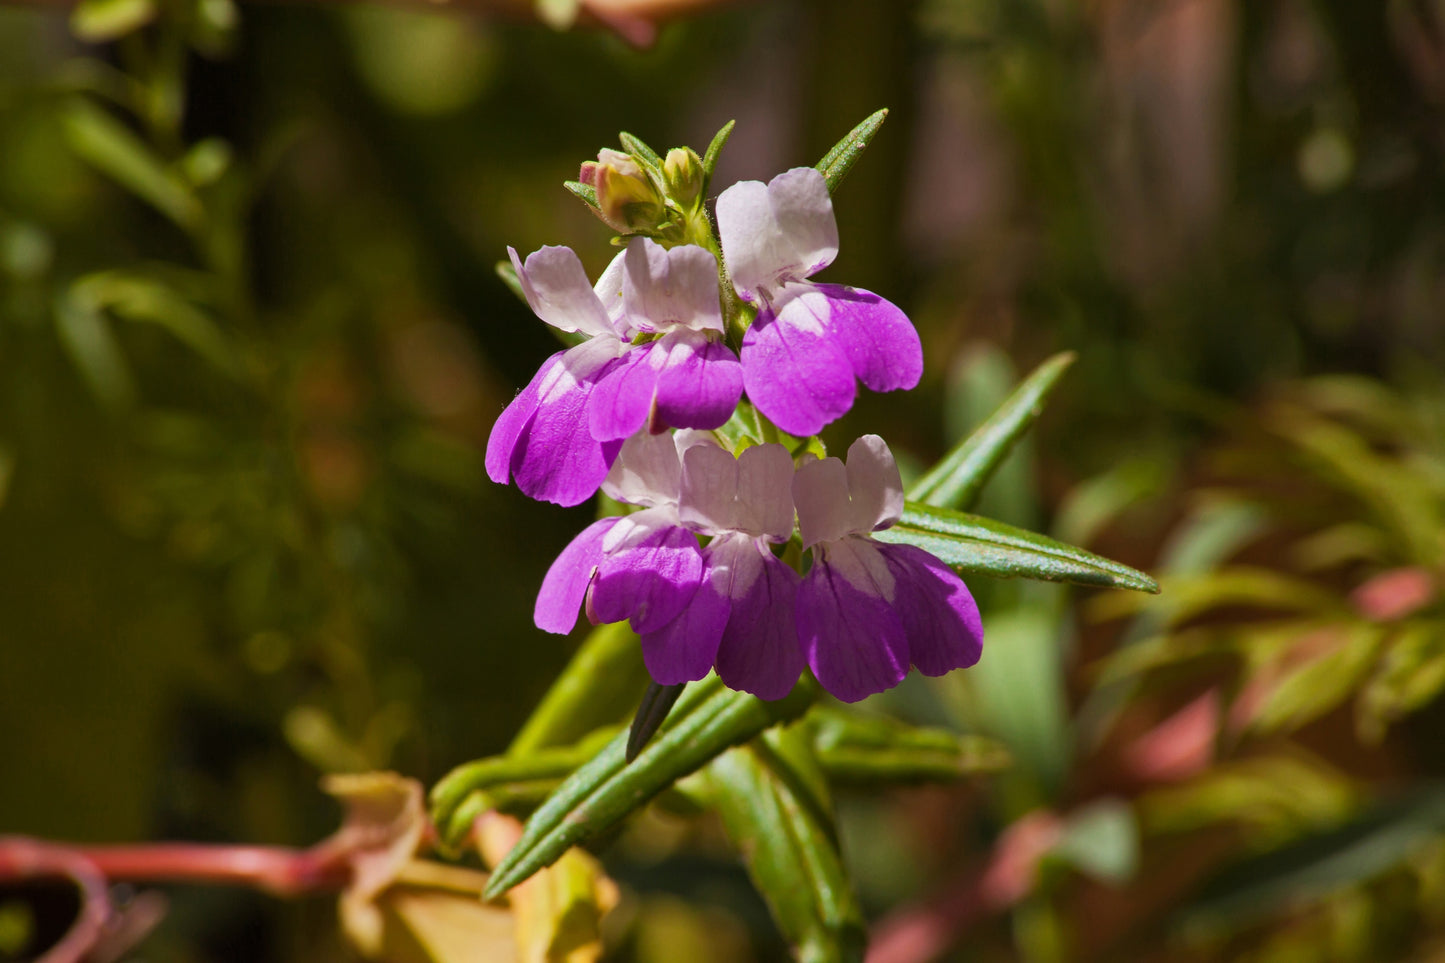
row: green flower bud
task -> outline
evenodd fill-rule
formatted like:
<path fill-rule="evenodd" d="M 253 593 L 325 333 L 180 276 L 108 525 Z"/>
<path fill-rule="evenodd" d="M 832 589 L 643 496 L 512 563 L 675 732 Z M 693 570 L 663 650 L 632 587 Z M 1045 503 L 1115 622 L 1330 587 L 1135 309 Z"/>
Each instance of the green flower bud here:
<path fill-rule="evenodd" d="M 630 155 L 609 149 L 602 149 L 594 166 L 590 163 L 583 166 L 583 183 L 590 181 L 597 193 L 598 213 L 602 220 L 619 233 L 648 232 L 658 227 L 665 219 L 666 213 L 662 198 L 643 169 Z"/>
<path fill-rule="evenodd" d="M 683 206 L 691 205 L 702 191 L 704 178 L 702 161 L 691 148 L 682 147 L 669 150 L 664 161 L 663 174 L 669 196 Z"/>

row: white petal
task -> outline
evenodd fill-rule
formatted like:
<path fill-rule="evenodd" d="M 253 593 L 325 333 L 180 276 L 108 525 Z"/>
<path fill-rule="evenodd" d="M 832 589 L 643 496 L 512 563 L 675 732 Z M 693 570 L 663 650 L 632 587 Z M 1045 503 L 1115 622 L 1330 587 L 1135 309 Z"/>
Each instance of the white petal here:
<path fill-rule="evenodd" d="M 792 494 L 796 509 L 804 549 L 823 541 L 831 542 L 858 531 L 855 525 L 853 508 L 848 496 L 848 476 L 843 462 L 836 458 L 830 457 L 804 464 L 796 471 L 792 485 Z"/>
<path fill-rule="evenodd" d="M 701 246 L 685 245 L 666 250 L 651 239 L 634 238 L 624 253 L 622 287 L 624 311 L 629 323 L 639 331 L 666 331 L 675 327 L 722 331 L 723 325 L 719 296 L 716 258 Z"/>
<path fill-rule="evenodd" d="M 846 467 L 850 497 L 853 504 L 854 519 L 859 531 L 871 531 L 891 527 L 901 516 L 904 505 L 904 497 L 900 474 L 890 450 L 881 437 L 871 434 L 859 438 L 849 447 Z"/>
<path fill-rule="evenodd" d="M 793 527 L 793 509 L 791 496 L 792 460 L 785 447 L 776 443 L 749 447 L 737 458 L 723 449 L 706 446 L 691 447 L 684 454 L 684 468 L 679 503 L 680 518 L 696 530 L 715 535 L 733 532 L 784 542 L 791 534 Z"/>
<path fill-rule="evenodd" d="M 716 203 L 720 239 L 729 273 L 740 296 L 754 302 L 783 283 L 807 278 L 832 262 L 838 251 L 837 227 L 823 175 L 811 168 L 796 168 L 775 177 L 767 186 L 757 181 L 740 182 L 725 190 Z"/>
<path fill-rule="evenodd" d="M 901 479 L 893 456 L 881 438 L 875 435 L 864 435 L 850 446 L 846 467 L 840 460 L 831 457 L 808 463 L 798 469 L 792 486 L 804 547 L 889 527 L 901 517 L 904 501 Z"/>
<path fill-rule="evenodd" d="M 612 259 L 599 277 L 594 289 L 596 296 L 602 304 L 613 327 L 619 335 L 629 340 L 635 332 L 626 322 L 622 295 L 624 251 L 620 252 Z"/>
<path fill-rule="evenodd" d="M 682 469 L 677 449 L 671 436 L 665 433 L 654 435 L 644 430 L 626 441 L 601 488 L 608 496 L 625 503 L 652 506 L 673 506 L 677 504 Z"/>
<path fill-rule="evenodd" d="M 546 246 L 528 256 L 524 265 L 514 248 L 509 247 L 508 252 L 528 302 L 539 318 L 558 329 L 592 335 L 615 335 L 615 331 L 601 302 L 588 281 L 580 260 L 570 248 L 559 246 Z"/>

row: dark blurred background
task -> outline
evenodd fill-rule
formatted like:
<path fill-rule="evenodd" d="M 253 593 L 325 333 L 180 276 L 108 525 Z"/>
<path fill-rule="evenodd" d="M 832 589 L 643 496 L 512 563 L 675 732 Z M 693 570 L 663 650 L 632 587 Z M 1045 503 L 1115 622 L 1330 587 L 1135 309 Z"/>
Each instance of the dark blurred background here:
<path fill-rule="evenodd" d="M 610 256 L 609 231 L 560 186 L 621 131 L 701 150 L 724 121 L 738 121 L 712 188 L 814 162 L 864 115 L 888 106 L 889 122 L 836 195 L 842 253 L 824 278 L 871 289 L 905 307 L 923 335 L 927 368 L 918 391 L 866 398 L 824 437 L 836 447 L 878 430 L 916 470 L 971 428 L 1022 371 L 1064 348 L 1080 357 L 1034 436 L 990 489 L 983 510 L 1159 571 L 1179 532 L 1222 487 L 1264 493 L 1228 503 L 1267 506 L 1243 536 L 1216 519 L 1199 572 L 1247 547 L 1255 568 L 1292 568 L 1292 536 L 1388 517 L 1391 494 L 1359 495 L 1337 464 L 1314 482 L 1269 413 L 1346 414 L 1387 480 L 1418 472 L 1424 507 L 1385 526 L 1416 554 L 1353 555 L 1323 581 L 1338 602 L 1380 571 L 1425 571 L 1427 600 L 1398 619 L 1439 611 L 1445 315 L 1445 5 L 1435 0 L 784 0 L 695 7 L 642 50 L 596 26 L 558 32 L 515 16 L 374 5 L 244 4 L 233 27 L 221 3 L 212 44 L 82 43 L 98 33 L 59 8 L 0 7 L 0 832 L 93 841 L 177 838 L 306 844 L 333 829 L 338 811 L 315 787 L 321 772 L 392 768 L 430 783 L 460 761 L 502 750 L 576 643 L 532 628 L 531 600 L 550 561 L 593 511 L 543 506 L 487 481 L 480 463 L 491 421 L 556 343 L 492 273 L 508 246 L 572 245 L 595 276 Z M 1086 764 L 1112 738 L 1124 695 L 1101 695 L 1099 664 L 1124 638 L 1164 631 L 1080 610 L 1074 595 L 977 585 L 991 639 L 985 664 L 1017 637 L 1040 638 L 1047 654 L 997 658 L 1017 679 L 907 686 L 879 701 L 905 715 L 1000 733 L 1036 767 L 1018 788 L 915 790 L 845 802 L 844 837 L 872 915 L 928 893 L 1038 804 L 1061 811 L 1102 792 L 1142 812 L 1137 789 Z M 1077 921 L 1078 894 L 1051 883 L 1051 922 L 996 922 L 962 958 L 1432 959 L 1429 900 L 1387 950 L 1362 936 L 1353 957 L 1311 933 L 1270 957 L 1281 923 L 1181 943 L 1162 908 L 1135 901 L 1114 923 Z M 282 905 L 251 894 L 181 892 L 144 959 L 310 959 L 338 954 L 327 905 Z M 696 889 L 714 871 L 720 893 L 747 885 L 707 838 L 658 844 L 710 853 L 707 871 L 645 876 L 654 926 L 731 933 L 700 945 L 716 959 L 773 958 L 780 950 L 757 903 Z M 1329 785 L 1352 787 L 1323 823 L 1345 819 L 1379 787 L 1420 786 L 1442 774 L 1429 727 L 1376 750 L 1353 734 L 1347 703 L 1373 676 L 1372 661 L 1296 729 L 1336 711 Z M 1231 650 L 1225 665 L 1175 667 L 1135 731 L 1214 686 L 1231 705 L 1261 664 Z M 1055 699 L 1021 722 L 977 690 L 1011 683 Z M 1439 616 L 1415 644 L 1423 666 L 1445 646 Z M 106 116 L 161 166 L 128 158 Z M 1208 765 L 1222 766 L 1249 743 L 1226 735 Z M 661 960 L 649 938 L 631 936 L 628 954 Z M 1156 825 L 1135 819 L 1147 853 Z M 1400 714 L 1430 707 L 1433 688 Z"/>

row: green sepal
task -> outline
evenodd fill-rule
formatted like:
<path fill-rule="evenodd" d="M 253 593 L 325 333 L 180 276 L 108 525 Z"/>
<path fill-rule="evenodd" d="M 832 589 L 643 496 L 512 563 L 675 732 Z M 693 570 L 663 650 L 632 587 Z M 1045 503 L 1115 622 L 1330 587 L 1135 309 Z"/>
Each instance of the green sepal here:
<path fill-rule="evenodd" d="M 926 505 L 964 510 L 972 507 L 989 479 L 1041 413 L 1044 402 L 1077 357 L 1072 351 L 1053 355 L 1024 380 L 992 415 L 933 468 L 911 486 L 906 497 Z"/>
<path fill-rule="evenodd" d="M 72 34 L 84 43 L 102 43 L 116 40 L 145 26 L 155 19 L 159 9 L 156 0 L 82 0 L 71 12 L 69 23 Z"/>
<path fill-rule="evenodd" d="M 706 150 L 702 159 L 702 165 L 704 177 L 703 186 L 704 195 L 711 181 L 721 151 L 729 139 L 734 129 L 736 120 L 729 120 L 716 134 Z"/>
<path fill-rule="evenodd" d="M 1085 550 L 1027 530 L 984 517 L 908 502 L 899 524 L 873 534 L 880 541 L 919 546 L 960 572 L 1003 578 L 1020 577 L 1101 587 L 1132 589 L 1157 594 L 1158 582 L 1144 573 Z"/>
<path fill-rule="evenodd" d="M 622 131 L 619 135 L 619 141 L 626 152 L 634 157 L 647 172 L 661 195 L 665 196 L 665 183 L 663 177 L 663 158 L 638 137 Z"/>
<path fill-rule="evenodd" d="M 685 683 L 664 686 L 652 681 L 646 690 L 630 727 L 625 757 L 629 764 L 633 761 L 661 726 L 683 691 Z"/>
<path fill-rule="evenodd" d="M 711 798 L 731 839 L 742 853 L 750 876 L 767 903 L 783 934 L 796 949 L 798 959 L 826 963 L 862 960 L 866 937 L 865 923 L 840 853 L 823 772 L 810 747 L 805 724 L 767 732 L 760 739 L 722 755 L 708 768 Z"/>
<path fill-rule="evenodd" d="M 860 123 L 832 148 L 815 167 L 823 176 L 830 195 L 835 192 L 837 187 L 872 140 L 886 119 L 889 111 L 885 108 L 877 111 Z"/>
<path fill-rule="evenodd" d="M 582 200 L 594 209 L 598 209 L 598 201 L 595 187 L 576 181 L 564 181 L 563 187 Z"/>
<path fill-rule="evenodd" d="M 693 772 L 729 748 L 750 739 L 772 725 L 800 716 L 816 696 L 816 688 L 804 681 L 785 699 L 769 703 L 747 694 L 727 689 L 713 674 L 686 689 L 661 731 L 630 765 L 626 760 L 627 733 L 621 733 L 589 762 L 574 772 L 527 821 L 521 839 L 494 871 L 483 897 L 493 899 L 560 858 L 570 847 L 608 829 L 683 776 Z"/>

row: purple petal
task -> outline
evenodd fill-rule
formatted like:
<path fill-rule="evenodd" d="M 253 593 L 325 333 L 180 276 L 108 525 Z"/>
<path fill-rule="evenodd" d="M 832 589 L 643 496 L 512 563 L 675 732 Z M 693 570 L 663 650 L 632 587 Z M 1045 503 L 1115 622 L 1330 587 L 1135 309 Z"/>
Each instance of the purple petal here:
<path fill-rule="evenodd" d="M 506 479 L 500 465 L 504 457 L 519 488 L 530 497 L 568 506 L 578 504 L 590 497 L 605 478 L 620 447 L 620 441 L 599 442 L 588 429 L 587 404 L 598 376 L 604 376 L 620 343 L 612 338 L 596 338 L 549 358 L 531 384 L 512 402 L 518 411 L 504 414 L 488 443 L 487 466 L 490 477 Z M 529 418 L 522 422 L 520 416 L 531 403 L 531 393 L 535 391 L 537 400 Z"/>
<path fill-rule="evenodd" d="M 665 626 L 640 636 L 644 662 L 652 679 L 662 686 L 700 680 L 710 671 L 717 656 L 719 642 L 729 619 L 730 602 L 704 581 L 684 611 Z"/>
<path fill-rule="evenodd" d="M 504 410 L 494 425 L 489 437 L 485 460 L 487 474 L 492 481 L 498 484 L 507 484 L 510 478 L 512 457 L 520 436 L 529 426 L 539 404 L 541 385 L 548 380 L 552 368 L 560 364 L 564 352 L 560 351 L 546 359 L 532 379 Z"/>
<path fill-rule="evenodd" d="M 894 458 L 884 440 L 874 433 L 857 438 L 848 449 L 846 468 L 849 496 L 852 506 L 855 531 L 868 532 L 890 527 L 898 521 L 904 509 L 905 500 L 901 477 Z"/>
<path fill-rule="evenodd" d="M 591 612 L 598 622 L 614 622 L 628 619 L 639 634 L 657 631 L 678 616 L 691 601 L 702 577 L 702 559 L 696 538 L 685 529 L 667 523 L 664 509 L 649 509 L 624 518 L 603 543 L 604 555 L 593 583 L 590 599 Z"/>
<path fill-rule="evenodd" d="M 870 292 L 835 284 L 812 285 L 827 299 L 829 307 L 829 327 L 848 358 L 855 374 L 869 389 L 879 392 L 913 388 L 918 384 L 923 370 L 922 347 L 917 331 L 904 313 L 890 302 Z"/>
<path fill-rule="evenodd" d="M 655 346 L 653 363 L 658 369 L 656 384 L 656 403 L 658 416 L 668 426 L 711 430 L 722 426 L 733 414 L 743 391 L 743 376 L 741 364 L 728 346 L 697 331 L 678 329 L 664 336 Z"/>
<path fill-rule="evenodd" d="M 778 315 L 765 307 L 744 337 L 741 355 L 745 390 L 753 403 L 781 430 L 803 438 L 817 433 L 825 425 L 849 411 L 857 392 L 852 364 L 825 327 L 826 299 L 809 289 L 780 303 Z"/>
<path fill-rule="evenodd" d="M 598 382 L 588 403 L 587 424 L 592 437 L 604 441 L 628 438 L 640 430 L 649 419 L 657 383 L 657 372 L 649 357 L 656 346 L 654 342 L 631 348 Z"/>
<path fill-rule="evenodd" d="M 977 606 L 963 581 L 939 559 L 916 546 L 886 544 L 878 546 L 895 578 L 894 607 L 902 618 L 908 636 L 911 661 L 925 675 L 938 676 L 955 669 L 974 665 L 981 656 L 983 629 Z"/>
<path fill-rule="evenodd" d="M 794 614 L 800 576 L 752 539 L 716 539 L 707 549 L 728 551 L 729 594 L 731 598 L 731 614 L 716 653 L 716 666 L 720 679 L 731 688 L 748 692 L 766 700 L 781 699 L 791 691 L 805 665 Z M 725 547 L 730 541 L 739 545 L 731 552 Z"/>
<path fill-rule="evenodd" d="M 804 655 L 823 687 L 842 701 L 854 702 L 898 684 L 909 670 L 909 648 L 903 623 L 887 596 L 894 578 L 871 540 L 851 537 L 826 545 L 801 583 L 796 600 L 796 624 Z"/>
<path fill-rule="evenodd" d="M 620 519 L 606 518 L 592 524 L 572 540 L 554 562 L 545 576 L 534 607 L 534 623 L 542 630 L 564 635 L 573 628 L 593 575 L 602 558 L 602 545 L 605 535 Z"/>

